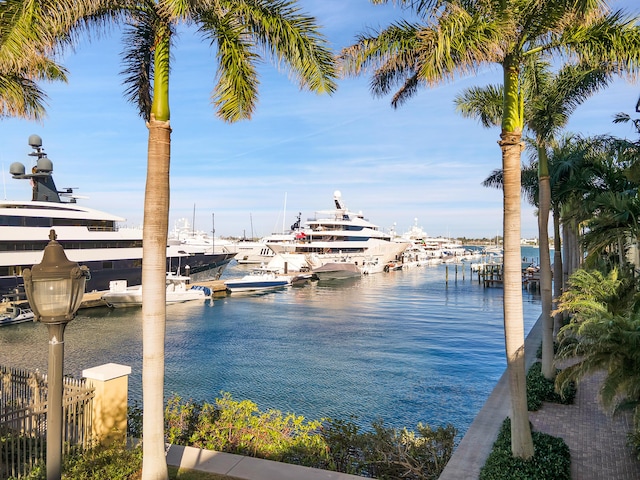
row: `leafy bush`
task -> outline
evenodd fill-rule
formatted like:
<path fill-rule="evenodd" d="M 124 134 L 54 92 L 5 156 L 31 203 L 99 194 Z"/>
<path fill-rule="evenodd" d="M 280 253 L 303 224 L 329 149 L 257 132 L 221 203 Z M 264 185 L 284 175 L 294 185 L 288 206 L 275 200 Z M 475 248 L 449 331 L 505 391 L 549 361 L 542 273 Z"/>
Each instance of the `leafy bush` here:
<path fill-rule="evenodd" d="M 456 431 L 451 425 L 434 430 L 427 426 L 419 424 L 416 432 L 385 427 L 381 421 L 374 423 L 372 431 L 362 432 L 354 422 L 328 419 L 322 421 L 307 421 L 302 417 L 273 410 L 260 412 L 255 403 L 248 401 L 234 401 L 230 394 L 226 393 L 213 404 L 196 404 L 191 401 L 184 402 L 177 396 L 168 402 L 166 412 L 168 442 L 238 454 L 382 479 L 395 479 L 426 480 L 437 479 L 452 454 L 455 444 Z"/>
<path fill-rule="evenodd" d="M 455 445 L 456 430 L 453 426 L 441 427 L 435 430 L 422 424 L 418 424 L 417 433 L 404 429 L 386 428 L 381 420 L 373 423 L 373 431 L 353 435 L 349 434 L 350 446 L 346 451 L 342 447 L 341 458 L 346 454 L 346 464 L 350 467 L 349 471 L 337 470 L 342 472 L 381 479 L 437 480 L 451 456 Z M 334 434 L 327 441 L 330 453 L 333 457 L 334 445 L 335 440 L 341 447 L 345 445 L 345 440 Z M 340 421 L 340 430 L 350 432 L 355 429 Z"/>
<path fill-rule="evenodd" d="M 119 479 L 126 480 L 139 478 L 139 473 L 142 467 L 142 450 L 141 446 L 134 448 L 128 448 L 124 442 L 116 442 L 109 446 L 96 446 L 80 454 L 72 456 L 65 460 L 63 480 L 108 479 Z"/>
<path fill-rule="evenodd" d="M 248 400 L 234 401 L 229 393 L 225 393 L 222 398 L 216 399 L 215 405 L 209 404 L 198 405 L 192 402 L 181 403 L 180 397 L 169 400 L 166 412 L 168 438 L 169 442 L 224 452 L 233 453 L 304 465 L 315 465 L 319 458 L 326 458 L 326 448 L 322 439 L 318 434 L 321 425 L 319 421 L 306 422 L 303 417 L 290 414 L 283 415 L 280 411 L 274 410 L 260 413 L 256 404 Z"/>
<path fill-rule="evenodd" d="M 565 404 L 573 404 L 577 390 L 574 382 L 568 383 L 560 393 L 556 392 L 554 381 L 545 378 L 541 370 L 542 366 L 540 362 L 535 362 L 528 370 L 526 379 L 527 385 L 527 405 L 529 411 L 537 411 L 541 406 L 543 401 Z"/>
<path fill-rule="evenodd" d="M 121 480 L 139 480 L 142 466 L 142 448 L 128 448 L 124 442 L 116 442 L 109 446 L 98 445 L 83 452 L 77 451 L 65 457 L 62 467 L 62 480 L 87 480 L 91 479 L 106 480 L 116 479 Z M 47 477 L 45 464 L 40 464 L 29 473 L 23 480 L 45 480 Z"/>
<path fill-rule="evenodd" d="M 529 460 L 514 458 L 511 451 L 511 430 L 510 419 L 508 418 L 504 421 L 492 450 L 480 472 L 479 480 L 571 480 L 570 466 L 571 462 L 569 449 L 564 440 L 539 432 L 532 432 L 534 447 L 534 456 Z"/>

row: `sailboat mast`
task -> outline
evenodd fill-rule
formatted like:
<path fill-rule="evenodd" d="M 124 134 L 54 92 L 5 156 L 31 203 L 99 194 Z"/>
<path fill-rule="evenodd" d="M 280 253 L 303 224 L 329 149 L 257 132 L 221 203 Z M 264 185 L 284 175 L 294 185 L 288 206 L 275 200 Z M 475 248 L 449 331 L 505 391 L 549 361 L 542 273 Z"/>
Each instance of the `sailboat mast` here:
<path fill-rule="evenodd" d="M 194 202 L 193 212 L 192 223 L 192 235 L 195 236 L 195 218 L 196 206 Z"/>
<path fill-rule="evenodd" d="M 282 230 L 282 234 L 286 233 L 285 232 L 286 211 L 287 193 L 288 192 L 285 192 L 284 205 L 283 213 Z"/>

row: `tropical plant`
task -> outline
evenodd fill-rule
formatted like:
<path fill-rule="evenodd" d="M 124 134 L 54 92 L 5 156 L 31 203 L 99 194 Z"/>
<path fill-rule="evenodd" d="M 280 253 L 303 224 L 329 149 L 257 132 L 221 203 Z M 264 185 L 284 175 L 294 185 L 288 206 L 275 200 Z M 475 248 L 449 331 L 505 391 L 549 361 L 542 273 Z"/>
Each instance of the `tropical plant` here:
<path fill-rule="evenodd" d="M 540 479 L 571 480 L 571 459 L 569 447 L 562 438 L 558 438 L 541 432 L 532 432 L 536 455 L 528 462 L 518 458 L 514 458 L 510 453 L 510 419 L 506 418 L 501 427 L 491 452 L 480 472 L 479 480 L 517 480 Z"/>
<path fill-rule="evenodd" d="M 540 266 L 540 282 L 542 303 L 543 341 L 542 370 L 547 379 L 552 380 L 556 374 L 553 362 L 554 322 L 551 314 L 552 306 L 552 276 L 549 245 L 548 223 L 552 201 L 550 175 L 549 150 L 558 131 L 565 126 L 571 113 L 592 94 L 606 86 L 614 71 L 609 64 L 590 65 L 585 63 L 580 65 L 566 64 L 556 75 L 551 69 L 551 65 L 535 57 L 528 57 L 523 69 L 524 113 L 525 126 L 533 137 L 530 143 L 535 154 L 535 165 L 537 165 L 537 184 L 528 196 L 538 208 L 538 219 Z M 498 126 L 501 121 L 504 93 L 501 85 L 491 85 L 483 88 L 469 88 L 455 98 L 457 109 L 464 117 L 478 118 L 485 127 Z M 526 183 L 521 181 L 524 191 Z"/>
<path fill-rule="evenodd" d="M 255 108 L 258 93 L 257 66 L 263 52 L 289 69 L 291 75 L 302 87 L 320 93 L 331 93 L 336 89 L 333 57 L 313 18 L 302 13 L 297 7 L 295 0 L 238 0 L 202 1 L 159 0 L 124 2 L 127 15 L 125 19 L 125 83 L 129 100 L 136 104 L 149 129 L 147 180 L 145 191 L 142 282 L 145 286 L 143 293 L 143 449 L 143 479 L 167 478 L 164 458 L 163 401 L 164 372 L 166 243 L 168 232 L 170 144 L 171 140 L 169 90 L 171 51 L 178 25 L 184 22 L 195 24 L 203 37 L 217 47 L 217 82 L 214 88 L 213 101 L 219 117 L 228 122 L 250 118 Z"/>
<path fill-rule="evenodd" d="M 67 81 L 67 70 L 54 59 L 63 46 L 71 44 L 76 35 L 88 28 L 88 20 L 98 13 L 106 4 L 105 0 L 76 0 L 42 1 L 7 0 L 0 2 L 0 118 L 17 117 L 29 120 L 41 120 L 45 117 L 47 95 L 42 89 L 40 82 Z"/>
<path fill-rule="evenodd" d="M 640 35 L 634 19 L 625 17 L 619 12 L 611 13 L 606 1 L 578 0 L 397 0 L 393 2 L 413 9 L 420 21 L 401 21 L 383 30 L 360 35 L 354 45 L 343 49 L 340 58 L 346 75 L 360 75 L 372 69 L 371 89 L 376 96 L 386 95 L 398 87 L 392 98 L 392 106 L 397 107 L 414 95 L 422 85 L 428 87 L 456 79 L 489 64 L 499 64 L 503 73 L 503 103 L 500 142 L 504 183 L 504 309 L 505 341 L 512 406 L 512 454 L 527 460 L 534 454 L 526 402 L 520 244 L 520 160 L 524 122 L 524 108 L 523 71 L 528 57 L 549 56 L 549 61 L 565 59 L 569 56 L 594 62 L 604 60 L 619 67 L 637 68 L 640 55 Z M 375 3 L 388 3 L 392 0 L 371 0 Z"/>
<path fill-rule="evenodd" d="M 308 421 L 302 417 L 291 414 L 284 414 L 276 410 L 260 411 L 256 404 L 247 400 L 236 401 L 226 392 L 212 404 L 184 401 L 179 397 L 174 397 L 168 401 L 166 414 L 168 442 L 245 455 L 380 479 L 391 479 L 434 480 L 439 477 L 451 456 L 455 446 L 456 430 L 452 425 L 435 428 L 419 423 L 416 431 L 388 427 L 380 420 L 373 423 L 371 429 L 365 430 L 351 421 L 328 419 Z"/>
<path fill-rule="evenodd" d="M 563 327 L 559 335 L 558 359 L 572 359 L 570 364 L 559 373 L 556 379 L 556 390 L 560 390 L 572 382 L 578 383 L 583 377 L 603 370 L 606 375 L 600 390 L 600 397 L 604 405 L 615 412 L 621 409 L 634 409 L 636 436 L 640 434 L 640 358 L 640 310 L 638 306 L 639 297 L 637 279 L 627 276 L 619 277 L 619 272 L 615 269 L 605 275 L 598 271 L 578 270 L 570 279 L 570 289 L 561 296 L 559 308 L 571 314 L 571 322 Z"/>

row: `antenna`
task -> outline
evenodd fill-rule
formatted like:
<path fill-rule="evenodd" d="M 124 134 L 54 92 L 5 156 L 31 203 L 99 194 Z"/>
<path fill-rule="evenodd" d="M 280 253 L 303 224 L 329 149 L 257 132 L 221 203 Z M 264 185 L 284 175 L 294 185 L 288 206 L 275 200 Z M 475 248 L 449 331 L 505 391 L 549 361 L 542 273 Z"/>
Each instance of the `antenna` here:
<path fill-rule="evenodd" d="M 192 228 L 192 236 L 196 237 L 195 236 L 195 222 L 196 208 L 196 204 L 194 203 L 193 211 Z"/>
<path fill-rule="evenodd" d="M 283 213 L 282 228 L 282 232 L 284 235 L 285 231 L 286 211 L 287 196 L 287 192 L 285 192 L 284 205 Z"/>

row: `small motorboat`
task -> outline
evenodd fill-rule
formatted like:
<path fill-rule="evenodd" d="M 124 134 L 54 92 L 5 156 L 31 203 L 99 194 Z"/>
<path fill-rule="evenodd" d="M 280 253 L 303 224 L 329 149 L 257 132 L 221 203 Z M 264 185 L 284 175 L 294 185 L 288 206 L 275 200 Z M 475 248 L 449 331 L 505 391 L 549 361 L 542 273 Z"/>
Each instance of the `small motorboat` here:
<path fill-rule="evenodd" d="M 349 278 L 359 277 L 363 274 L 356 264 L 352 262 L 342 261 L 340 262 L 330 262 L 326 263 L 320 267 L 313 270 L 312 271 L 320 281 L 339 280 Z"/>
<path fill-rule="evenodd" d="M 292 277 L 287 275 L 279 275 L 278 270 L 261 267 L 250 270 L 252 271 L 240 279 L 231 279 L 224 282 L 226 288 L 232 292 L 242 292 L 275 289 L 290 286 L 292 282 Z"/>
<path fill-rule="evenodd" d="M 0 326 L 4 326 L 16 324 L 31 321 L 33 321 L 35 316 L 34 312 L 30 308 L 26 308 L 15 306 L 7 306 L 4 312 L 0 313 Z"/>
<path fill-rule="evenodd" d="M 211 296 L 211 290 L 206 287 L 194 286 L 190 285 L 190 277 L 179 275 L 169 272 L 166 276 L 166 304 L 181 303 L 194 300 L 204 300 Z M 142 306 L 142 285 L 128 286 L 126 280 L 110 281 L 110 290 L 100 297 L 107 305 L 114 308 Z"/>

